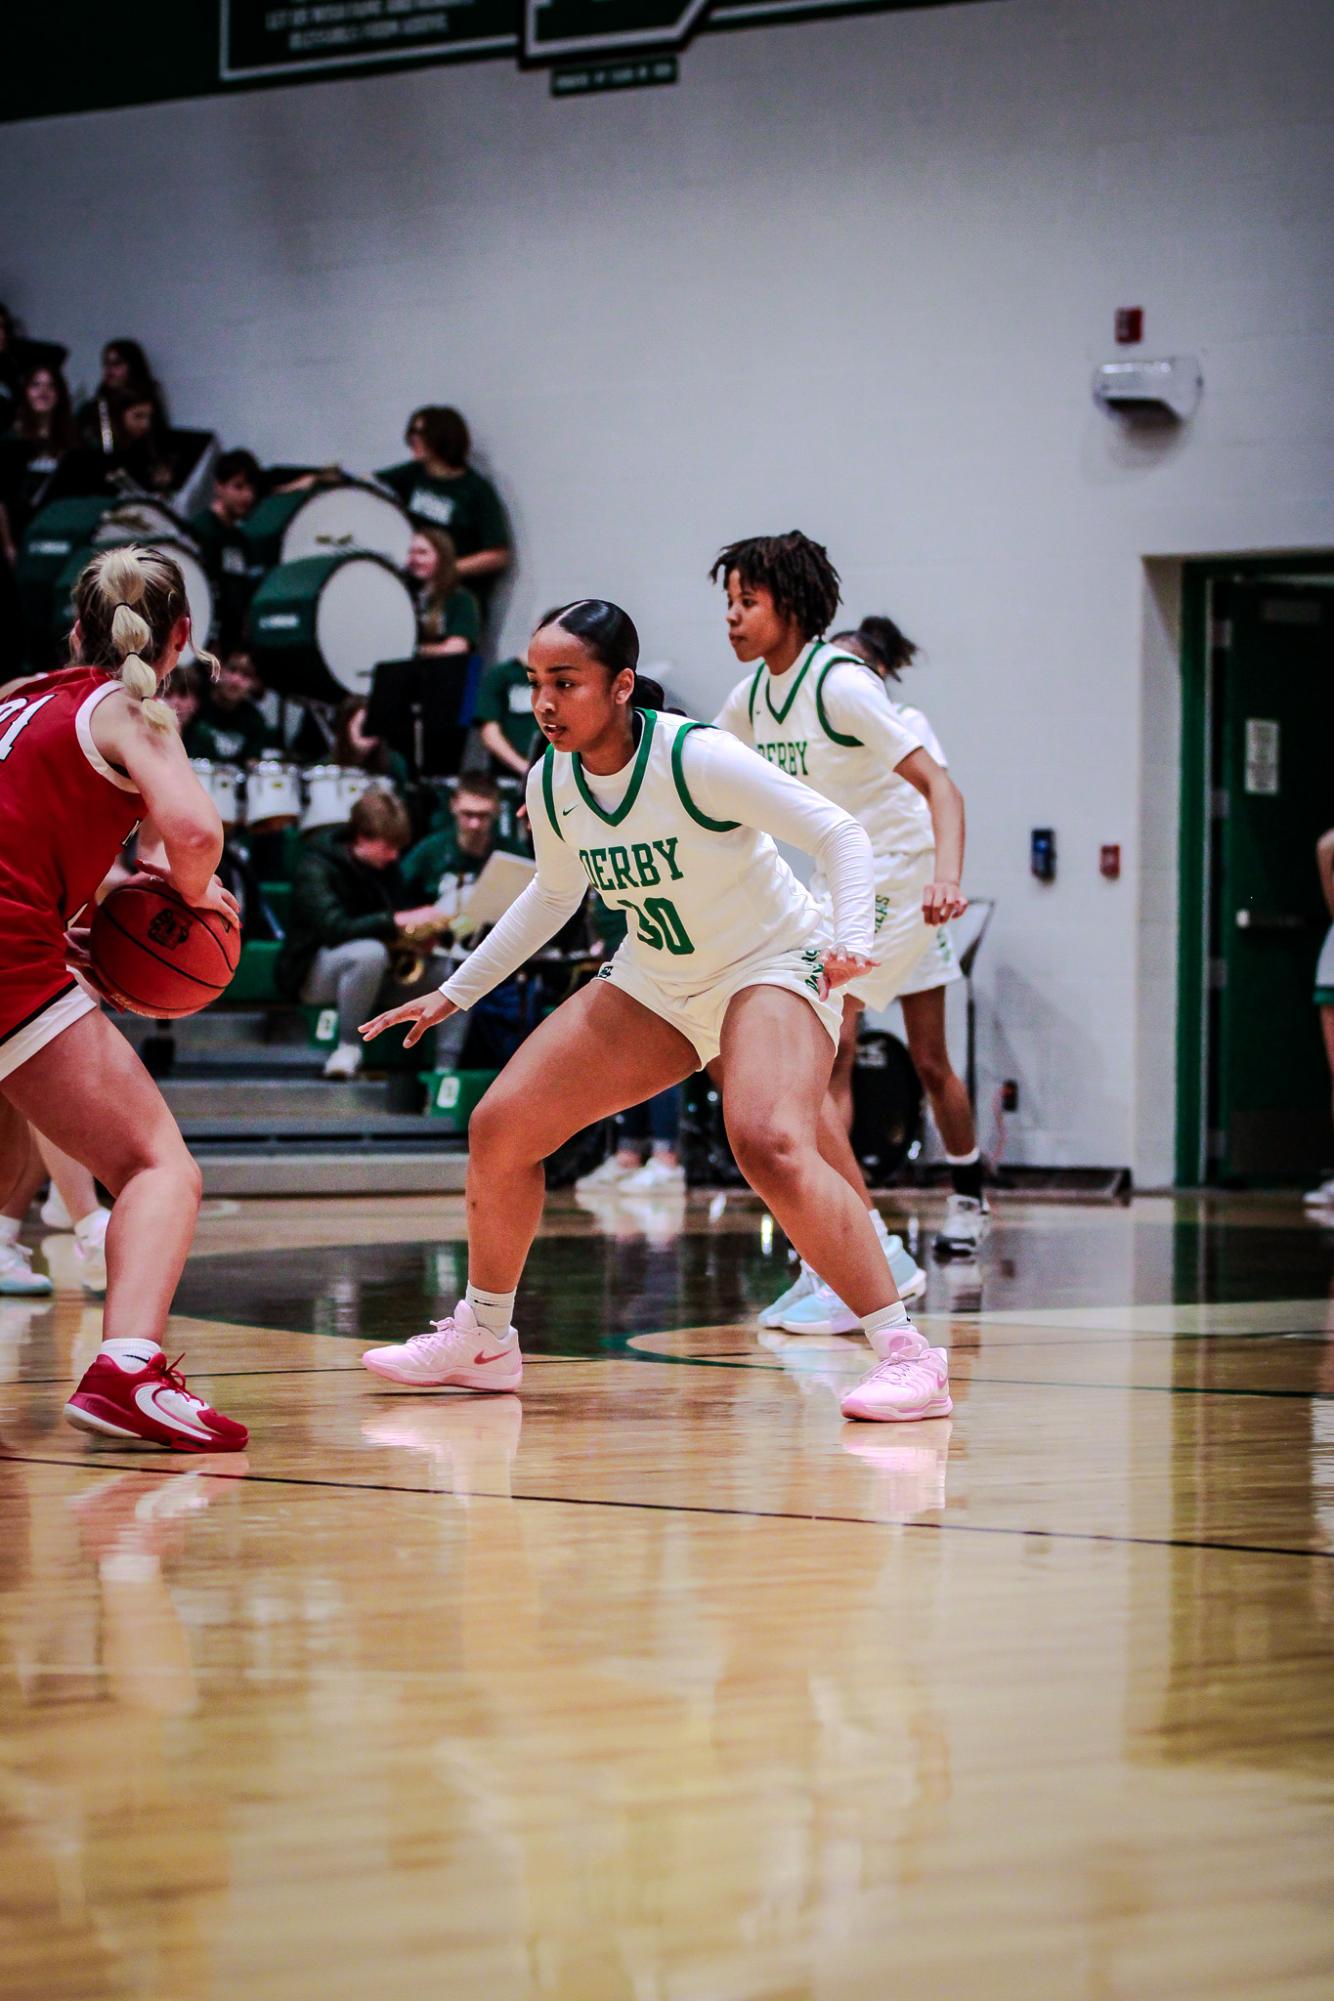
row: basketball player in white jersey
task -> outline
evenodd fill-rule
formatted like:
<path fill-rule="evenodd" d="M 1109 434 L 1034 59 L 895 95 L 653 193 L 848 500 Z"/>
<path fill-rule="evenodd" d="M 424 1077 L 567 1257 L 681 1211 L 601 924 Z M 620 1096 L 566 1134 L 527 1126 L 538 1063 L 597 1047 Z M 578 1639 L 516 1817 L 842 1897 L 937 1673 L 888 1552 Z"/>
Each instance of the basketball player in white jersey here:
<path fill-rule="evenodd" d="M 365 1365 L 380 1377 L 419 1388 L 518 1389 L 523 1370 L 512 1314 L 520 1275 L 543 1209 L 543 1161 L 574 1133 L 719 1062 L 728 1134 L 737 1163 L 801 1252 L 838 1286 L 882 1361 L 844 1403 L 846 1414 L 889 1421 L 946 1415 L 951 1407 L 945 1361 L 909 1324 L 863 1202 L 821 1154 L 820 1129 L 842 1009 L 831 991 L 868 972 L 873 916 L 870 843 L 853 818 L 718 730 L 656 711 L 658 692 L 637 681 L 638 637 L 626 613 L 603 600 L 582 600 L 545 615 L 527 649 L 535 716 L 549 747 L 527 782 L 538 877 L 441 991 L 384 1013 L 362 1028 L 368 1039 L 399 1023 L 410 1024 L 407 1042 L 501 983 L 568 921 L 592 884 L 607 905 L 628 913 L 628 936 L 600 976 L 554 1011 L 524 1043 L 474 1112 L 469 1131 L 469 1281 L 454 1314 L 406 1344 L 367 1352 Z M 831 927 L 777 852 L 775 837 L 811 852 L 830 888 Z M 944 917 L 958 896 L 928 892 L 927 902 Z"/>
<path fill-rule="evenodd" d="M 749 671 L 730 693 L 717 724 L 854 815 L 869 837 L 875 854 L 875 967 L 847 986 L 839 1047 L 852 1048 L 861 1007 L 886 1007 L 930 944 L 934 928 L 967 908 L 959 887 L 964 836 L 962 796 L 917 732 L 892 709 L 876 676 L 861 659 L 821 640 L 838 609 L 840 582 L 824 548 L 798 532 L 737 542 L 720 552 L 710 574 L 726 586 L 728 642 Z M 762 1325 L 815 1334 L 849 1332 L 857 1320 L 831 1277 L 805 1259 L 795 1283 L 760 1315 Z M 875 1220 L 888 1257 L 893 1253 L 862 1176 L 841 1110 L 831 1094 L 822 1115 L 821 1148 Z M 895 796 L 902 791 L 920 799 L 927 833 L 924 843 L 906 828 Z M 817 898 L 825 900 L 826 886 L 816 879 Z"/>
<path fill-rule="evenodd" d="M 981 1157 L 968 1092 L 952 1065 L 946 1039 L 945 990 L 963 977 L 947 928 L 932 932 L 915 965 L 906 973 L 896 996 L 901 1006 L 910 1055 L 927 1094 L 950 1168 L 952 1189 L 944 1222 L 934 1241 L 941 1257 L 976 1257 L 990 1222 L 983 1190 Z M 836 634 L 832 644 L 864 660 L 881 679 L 890 705 L 901 722 L 918 736 L 943 767 L 947 759 L 924 713 L 898 700 L 895 684 L 919 651 L 891 618 L 876 615 L 864 618 L 856 631 Z M 931 824 L 922 796 L 895 776 L 891 783 L 893 804 L 902 821 L 903 868 L 932 842 Z M 844 1028 L 832 1088 L 847 1126 L 852 1119 L 852 1072 L 861 1007 L 851 994 L 845 998 Z"/>

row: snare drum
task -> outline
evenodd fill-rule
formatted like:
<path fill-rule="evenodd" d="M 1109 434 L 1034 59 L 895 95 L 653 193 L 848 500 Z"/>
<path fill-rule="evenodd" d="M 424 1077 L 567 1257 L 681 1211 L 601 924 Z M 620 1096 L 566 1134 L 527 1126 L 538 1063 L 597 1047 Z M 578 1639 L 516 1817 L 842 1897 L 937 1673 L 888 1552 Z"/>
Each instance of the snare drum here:
<path fill-rule="evenodd" d="M 301 772 L 299 766 L 274 758 L 261 758 L 250 769 L 245 786 L 246 823 L 252 833 L 268 833 L 296 823 L 301 816 L 302 804 Z"/>
<path fill-rule="evenodd" d="M 385 559 L 374 555 L 343 553 L 284 562 L 264 579 L 251 602 L 249 621 L 259 674 L 267 686 L 288 697 L 337 703 L 349 693 L 368 694 L 377 663 L 413 654 L 416 641 L 416 614 L 412 596 L 402 576 Z"/>
<path fill-rule="evenodd" d="M 341 550 L 378 554 L 399 569 L 404 567 L 413 531 L 407 511 L 390 495 L 366 482 L 347 480 L 336 484 L 271 495 L 257 506 L 242 527 L 259 566 L 266 569 L 316 555 L 326 555 Z"/>
<path fill-rule="evenodd" d="M 234 766 L 205 758 L 190 759 L 192 767 L 216 808 L 225 828 L 230 829 L 238 825 L 242 816 L 242 773 Z"/>
<path fill-rule="evenodd" d="M 356 801 L 368 790 L 381 781 L 359 768 L 327 764 L 310 767 L 306 772 L 307 802 L 300 824 L 302 833 L 345 824 Z"/>

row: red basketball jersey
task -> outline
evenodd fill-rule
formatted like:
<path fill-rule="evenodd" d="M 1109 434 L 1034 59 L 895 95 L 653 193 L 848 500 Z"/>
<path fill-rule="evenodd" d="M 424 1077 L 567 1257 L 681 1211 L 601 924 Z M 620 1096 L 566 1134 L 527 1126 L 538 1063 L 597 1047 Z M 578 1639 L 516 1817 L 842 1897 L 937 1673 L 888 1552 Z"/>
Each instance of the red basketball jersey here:
<path fill-rule="evenodd" d="M 144 811 L 142 798 L 130 779 L 104 760 L 93 739 L 92 718 L 97 705 L 121 684 L 100 669 L 80 666 L 18 684 L 0 704 L 0 1038 L 47 996 L 70 984 L 64 963 L 63 930 L 93 895 Z"/>

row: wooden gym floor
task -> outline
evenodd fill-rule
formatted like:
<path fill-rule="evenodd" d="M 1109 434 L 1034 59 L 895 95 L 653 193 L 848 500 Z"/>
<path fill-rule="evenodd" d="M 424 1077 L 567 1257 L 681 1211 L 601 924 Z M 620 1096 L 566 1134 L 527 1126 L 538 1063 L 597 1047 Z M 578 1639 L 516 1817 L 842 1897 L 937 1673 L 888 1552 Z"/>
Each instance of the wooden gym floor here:
<path fill-rule="evenodd" d="M 176 1337 L 196 1382 L 253 1428 L 247 1455 L 197 1461 L 102 1448 L 63 1425 L 59 1406 L 99 1336 L 57 1239 L 55 1304 L 0 1304 L 0 1991 L 7 2001 L 520 2001 L 846 2001 L 1147 2001 L 1327 2001 L 1334 1988 L 1334 1759 L 1334 1242 L 1290 1198 L 1003 1210 L 980 1270 L 934 1270 L 925 1325 L 952 1350 L 954 1419 L 905 1427 L 844 1425 L 836 1395 L 867 1363 L 857 1344 L 759 1342 L 750 1314 L 781 1285 L 778 1251 L 748 1198 L 674 1208 L 552 1205 L 521 1304 L 527 1368 L 523 1399 L 396 1394 L 357 1366 L 361 1345 L 414 1332 L 451 1303 L 462 1275 L 461 1205 L 402 1200 L 212 1203 L 180 1296 Z M 908 1227 L 933 1215 L 885 1204 Z"/>

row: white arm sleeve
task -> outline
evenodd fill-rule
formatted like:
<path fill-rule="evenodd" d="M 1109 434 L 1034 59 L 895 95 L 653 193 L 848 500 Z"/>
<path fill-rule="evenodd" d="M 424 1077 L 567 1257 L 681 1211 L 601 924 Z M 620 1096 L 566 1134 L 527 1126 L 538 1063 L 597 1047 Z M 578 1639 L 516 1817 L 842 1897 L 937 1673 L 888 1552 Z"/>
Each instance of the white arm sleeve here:
<path fill-rule="evenodd" d="M 707 817 L 751 826 L 812 855 L 829 886 L 833 904 L 835 941 L 849 952 L 870 956 L 874 934 L 874 880 L 872 844 L 859 824 L 845 811 L 719 729 L 691 731 L 683 753 L 683 767 L 690 796 Z"/>
<path fill-rule="evenodd" d="M 894 770 L 916 750 L 925 747 L 922 735 L 892 706 L 870 672 L 849 663 L 834 665 L 823 682 L 821 692 L 827 719 L 840 734 L 855 737 L 882 758 L 887 769 Z"/>
<path fill-rule="evenodd" d="M 538 873 L 478 947 L 439 990 L 464 1011 L 509 978 L 561 929 L 582 903 L 589 884 L 576 854 L 550 826 L 543 799 L 540 762 L 529 775 L 526 797 Z"/>
<path fill-rule="evenodd" d="M 749 693 L 753 676 L 748 676 L 734 686 L 715 719 L 715 727 L 726 731 L 744 743 L 753 747 L 754 735 L 750 716 Z"/>

